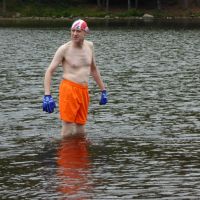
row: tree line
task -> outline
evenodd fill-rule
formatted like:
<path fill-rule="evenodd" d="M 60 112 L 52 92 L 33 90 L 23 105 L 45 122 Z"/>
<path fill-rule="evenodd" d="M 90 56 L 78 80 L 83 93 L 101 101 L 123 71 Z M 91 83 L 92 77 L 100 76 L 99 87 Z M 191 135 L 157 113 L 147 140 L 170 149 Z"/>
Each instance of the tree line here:
<path fill-rule="evenodd" d="M 118 3 L 122 2 L 127 5 L 127 9 L 136 8 L 136 9 L 146 7 L 144 6 L 152 5 L 149 7 L 154 8 L 159 9 L 159 10 L 163 8 L 163 6 L 178 5 L 183 8 L 187 9 L 190 5 L 193 5 L 200 6 L 200 0 L 120 0 L 117 1 Z M 98 7 L 103 7 L 107 9 L 105 10 L 109 10 L 110 5 L 116 4 L 116 1 L 117 0 L 96 0 L 96 3 Z"/>
<path fill-rule="evenodd" d="M 191 5 L 200 6 L 200 0 L 1 0 L 3 14 L 5 14 L 7 10 L 7 5 L 10 4 L 14 5 L 21 4 L 33 4 L 33 3 L 50 5 L 53 4 L 65 6 L 74 6 L 82 4 L 91 4 L 95 5 L 99 8 L 104 9 L 107 11 L 113 6 L 117 7 L 126 6 L 127 8 L 128 9 L 135 8 L 135 9 L 148 7 L 160 10 L 165 6 L 176 5 L 182 6 L 181 7 L 186 9 Z"/>

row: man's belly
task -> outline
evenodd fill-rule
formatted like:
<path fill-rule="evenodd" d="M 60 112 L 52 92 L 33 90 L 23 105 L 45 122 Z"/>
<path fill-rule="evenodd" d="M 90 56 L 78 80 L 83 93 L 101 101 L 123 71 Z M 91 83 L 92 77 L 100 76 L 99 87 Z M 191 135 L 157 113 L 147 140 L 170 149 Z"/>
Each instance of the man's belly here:
<path fill-rule="evenodd" d="M 65 74 L 67 73 L 63 74 L 63 78 L 67 80 L 69 80 L 77 83 L 84 84 L 88 84 L 89 79 L 89 75 L 86 74 L 82 75 L 84 74 L 80 75 L 72 74 Z"/>

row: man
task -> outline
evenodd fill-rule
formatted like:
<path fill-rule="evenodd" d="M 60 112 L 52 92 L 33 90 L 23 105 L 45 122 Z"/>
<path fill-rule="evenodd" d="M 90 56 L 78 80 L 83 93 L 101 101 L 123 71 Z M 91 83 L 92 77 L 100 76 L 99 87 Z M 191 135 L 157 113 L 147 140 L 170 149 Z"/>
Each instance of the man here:
<path fill-rule="evenodd" d="M 89 31 L 89 29 L 86 22 L 79 19 L 72 24 L 71 29 L 71 40 L 58 48 L 51 63 L 47 69 L 45 75 L 44 82 L 44 86 L 45 94 L 43 98 L 43 110 L 49 113 L 53 112 L 56 105 L 51 95 L 50 90 L 51 81 L 53 73 L 60 63 L 63 68 L 63 79 L 61 82 L 59 92 L 59 103 L 60 117 L 62 121 L 62 128 L 61 132 L 62 136 L 68 136 L 72 135 L 76 133 L 85 133 L 85 126 L 87 119 L 89 102 L 88 87 L 88 82 L 90 74 L 91 74 L 101 91 L 100 105 L 103 105 L 107 103 L 107 95 L 106 90 L 99 71 L 95 63 L 95 60 L 93 44 L 92 42 L 85 40 L 85 36 Z"/>

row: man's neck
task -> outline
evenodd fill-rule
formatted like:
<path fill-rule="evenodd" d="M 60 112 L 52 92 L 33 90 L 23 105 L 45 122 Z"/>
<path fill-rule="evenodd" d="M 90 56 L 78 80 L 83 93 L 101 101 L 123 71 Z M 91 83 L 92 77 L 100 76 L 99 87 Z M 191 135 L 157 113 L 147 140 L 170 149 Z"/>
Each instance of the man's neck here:
<path fill-rule="evenodd" d="M 73 42 L 73 46 L 76 48 L 82 48 L 84 43 L 84 40 L 80 42 L 75 43 L 77 42 Z"/>

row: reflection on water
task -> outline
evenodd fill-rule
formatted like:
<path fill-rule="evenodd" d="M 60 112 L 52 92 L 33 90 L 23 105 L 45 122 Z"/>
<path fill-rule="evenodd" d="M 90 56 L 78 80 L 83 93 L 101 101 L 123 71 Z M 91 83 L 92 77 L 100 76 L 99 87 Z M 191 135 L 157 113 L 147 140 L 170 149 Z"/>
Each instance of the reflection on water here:
<path fill-rule="evenodd" d="M 88 142 L 84 136 L 75 136 L 77 137 L 73 137 L 67 138 L 62 140 L 58 149 L 57 156 L 57 163 L 58 167 L 57 171 L 57 175 L 60 181 L 59 182 L 58 191 L 65 194 L 66 197 L 73 196 L 75 196 L 77 200 L 78 199 L 88 199 L 88 193 L 91 188 L 89 177 L 90 173 L 91 175 L 90 169 L 90 165 L 88 149 Z"/>
<path fill-rule="evenodd" d="M 105 106 L 98 105 L 100 95 L 94 81 L 90 81 L 90 92 L 91 100 L 89 112 L 89 119 L 86 129 L 91 143 L 88 144 L 86 138 L 78 138 L 60 139 L 60 132 L 61 127 L 57 108 L 54 114 L 42 113 L 41 104 L 43 93 L 43 78 L 45 70 L 58 46 L 69 39 L 68 30 L 56 29 L 11 29 L 0 29 L 0 85 L 0 149 L 1 153 L 0 168 L 0 199 L 100 199 L 198 199 L 200 195 L 200 162 L 199 158 L 200 130 L 200 58 L 200 43 L 198 30 L 150 29 L 107 29 L 93 30 L 88 39 L 94 41 L 95 47 L 96 60 L 108 89 L 109 103 Z M 61 72 L 60 67 L 55 74 L 52 84 L 52 94 L 56 101 Z"/>

